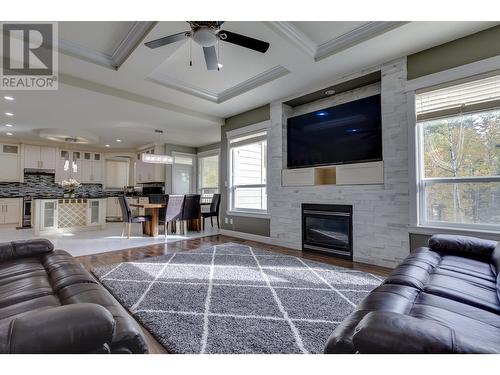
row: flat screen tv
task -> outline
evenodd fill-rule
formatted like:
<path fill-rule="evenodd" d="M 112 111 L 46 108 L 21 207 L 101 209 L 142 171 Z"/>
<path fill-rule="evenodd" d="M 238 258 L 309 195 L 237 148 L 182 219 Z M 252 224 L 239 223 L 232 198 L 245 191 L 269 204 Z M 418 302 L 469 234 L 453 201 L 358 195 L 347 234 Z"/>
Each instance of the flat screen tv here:
<path fill-rule="evenodd" d="M 381 98 L 379 94 L 298 116 L 289 118 L 287 122 L 287 162 L 288 168 L 294 168 L 374 161 L 382 160 L 381 106 Z"/>

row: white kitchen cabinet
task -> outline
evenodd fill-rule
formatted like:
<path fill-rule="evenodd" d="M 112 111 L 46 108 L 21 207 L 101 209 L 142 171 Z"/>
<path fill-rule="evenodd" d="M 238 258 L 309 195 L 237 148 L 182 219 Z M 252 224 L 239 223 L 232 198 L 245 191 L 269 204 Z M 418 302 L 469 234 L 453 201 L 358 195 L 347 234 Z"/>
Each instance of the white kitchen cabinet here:
<path fill-rule="evenodd" d="M 146 163 L 141 161 L 136 161 L 136 183 L 164 182 L 165 178 L 165 165 L 161 164 Z"/>
<path fill-rule="evenodd" d="M 20 146 L 16 144 L 3 144 L 3 142 L 0 146 L 0 166 L 1 170 L 0 177 L 0 182 L 19 182 L 21 177 L 21 173 Z"/>
<path fill-rule="evenodd" d="M 120 208 L 119 198 L 117 197 L 108 197 L 106 201 L 106 217 L 114 218 L 121 217 L 122 217 L 121 206 Z"/>
<path fill-rule="evenodd" d="M 40 218 L 39 229 L 40 231 L 57 229 L 58 225 L 58 220 L 57 216 L 58 212 L 57 208 L 58 204 L 58 200 L 42 200 L 40 206 Z"/>
<path fill-rule="evenodd" d="M 165 182 L 165 165 L 163 164 L 146 163 L 141 160 L 141 153 L 152 154 L 163 154 L 159 146 L 155 146 L 154 148 L 144 149 L 140 151 L 137 155 L 135 167 L 136 173 L 136 183 Z"/>
<path fill-rule="evenodd" d="M 104 221 L 104 199 L 89 199 L 87 202 L 88 206 L 87 221 L 87 226 L 101 226 Z"/>
<path fill-rule="evenodd" d="M 117 188 L 122 189 L 129 184 L 129 161 L 106 160 L 105 165 L 105 187 L 109 189 Z"/>
<path fill-rule="evenodd" d="M 24 168 L 32 169 L 36 169 L 40 168 L 40 146 L 28 145 L 24 145 Z"/>
<path fill-rule="evenodd" d="M 16 224 L 16 225 L 20 223 L 21 213 L 21 206 L 22 198 L 4 198 L 0 200 L 0 224 Z"/>
<path fill-rule="evenodd" d="M 31 169 L 56 169 L 56 149 L 52 147 L 41 146 L 33 145 L 24 145 L 24 168 Z"/>

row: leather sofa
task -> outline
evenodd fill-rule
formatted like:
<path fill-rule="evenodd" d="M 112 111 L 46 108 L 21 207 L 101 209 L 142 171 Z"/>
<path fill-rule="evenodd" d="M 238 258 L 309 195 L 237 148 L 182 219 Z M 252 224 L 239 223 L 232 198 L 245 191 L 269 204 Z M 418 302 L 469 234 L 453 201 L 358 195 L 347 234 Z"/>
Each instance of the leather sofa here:
<path fill-rule="evenodd" d="M 35 240 L 0 243 L 0 353 L 146 353 L 147 347 L 141 329 L 137 323 L 125 310 L 82 266 L 78 261 L 65 251 L 55 249 L 50 241 L 42 239 Z"/>
<path fill-rule="evenodd" d="M 465 236 L 435 235 L 429 240 L 428 247 L 417 248 L 396 268 L 384 282 L 364 299 L 353 313 L 336 328 L 330 337 L 325 348 L 325 353 L 500 353 L 500 243 Z"/>

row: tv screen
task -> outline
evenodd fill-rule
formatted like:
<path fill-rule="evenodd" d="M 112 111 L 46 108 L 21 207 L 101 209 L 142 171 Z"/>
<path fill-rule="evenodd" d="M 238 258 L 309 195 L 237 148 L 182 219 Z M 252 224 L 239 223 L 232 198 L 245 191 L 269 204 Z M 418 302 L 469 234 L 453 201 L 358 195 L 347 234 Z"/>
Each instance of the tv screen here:
<path fill-rule="evenodd" d="M 288 168 L 308 167 L 321 165 L 351 163 L 382 160 L 381 107 L 381 98 L 379 94 L 361 99 L 288 119 L 287 124 L 287 162 Z"/>

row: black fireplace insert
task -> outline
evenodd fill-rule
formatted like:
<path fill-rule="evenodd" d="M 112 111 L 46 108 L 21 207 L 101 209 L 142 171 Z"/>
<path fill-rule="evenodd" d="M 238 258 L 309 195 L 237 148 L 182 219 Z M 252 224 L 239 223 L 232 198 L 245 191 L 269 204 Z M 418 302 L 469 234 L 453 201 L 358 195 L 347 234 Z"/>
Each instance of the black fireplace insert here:
<path fill-rule="evenodd" d="M 352 205 L 310 204 L 302 204 L 302 251 L 309 251 L 327 253 L 339 257 L 352 260 Z"/>

